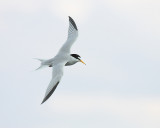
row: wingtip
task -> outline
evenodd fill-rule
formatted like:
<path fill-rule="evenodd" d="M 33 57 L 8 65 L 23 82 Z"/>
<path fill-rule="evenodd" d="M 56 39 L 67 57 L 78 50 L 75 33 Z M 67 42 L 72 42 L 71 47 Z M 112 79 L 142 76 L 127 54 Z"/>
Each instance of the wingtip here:
<path fill-rule="evenodd" d="M 68 18 L 73 20 L 71 16 L 67 16 L 70 17 Z"/>
<path fill-rule="evenodd" d="M 45 97 L 41 103 L 41 106 L 48 98 Z"/>
<path fill-rule="evenodd" d="M 76 27 L 75 21 L 71 18 L 73 17 L 68 16 L 69 18 L 70 23 L 73 25 L 76 30 L 78 30 L 77 25 Z"/>
<path fill-rule="evenodd" d="M 41 105 L 45 102 L 44 98 L 40 105 Z"/>
<path fill-rule="evenodd" d="M 45 102 L 42 101 L 40 105 L 41 105 Z"/>
<path fill-rule="evenodd" d="M 68 15 L 69 21 L 74 20 L 69 16 Z"/>
<path fill-rule="evenodd" d="M 47 101 L 49 97 L 50 97 L 57 87 L 59 83 L 59 80 L 52 89 L 44 98 L 41 104 L 42 104 L 46 101 Z"/>

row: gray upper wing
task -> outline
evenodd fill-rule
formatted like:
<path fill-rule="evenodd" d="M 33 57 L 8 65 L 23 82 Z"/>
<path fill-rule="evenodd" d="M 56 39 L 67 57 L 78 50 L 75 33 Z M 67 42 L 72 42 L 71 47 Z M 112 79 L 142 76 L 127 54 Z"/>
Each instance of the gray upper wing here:
<path fill-rule="evenodd" d="M 57 87 L 63 75 L 63 71 L 64 63 L 62 64 L 61 62 L 60 64 L 54 65 L 55 66 L 51 69 L 53 69 L 52 74 L 52 78 L 50 82 L 46 91 L 45 96 L 41 104 L 43 104 L 53 93 Z"/>
<path fill-rule="evenodd" d="M 70 53 L 71 46 L 72 46 L 78 36 L 78 30 L 76 25 L 73 19 L 69 16 L 69 24 L 68 33 L 68 37 L 66 41 L 63 45 L 59 51 L 61 54 L 61 52 L 66 53 Z"/>

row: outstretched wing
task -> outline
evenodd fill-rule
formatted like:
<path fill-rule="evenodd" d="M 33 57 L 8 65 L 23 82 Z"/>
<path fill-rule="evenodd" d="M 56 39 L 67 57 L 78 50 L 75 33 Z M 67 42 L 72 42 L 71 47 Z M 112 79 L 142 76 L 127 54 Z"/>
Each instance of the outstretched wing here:
<path fill-rule="evenodd" d="M 63 75 L 63 70 L 64 64 L 60 63 L 62 64 L 53 65 L 55 66 L 51 69 L 53 69 L 52 74 L 52 78 L 46 91 L 45 96 L 41 104 L 43 104 L 53 93 L 57 87 Z"/>
<path fill-rule="evenodd" d="M 72 45 L 75 41 L 78 36 L 78 30 L 76 25 L 73 19 L 69 16 L 69 24 L 68 33 L 68 37 L 66 41 L 63 45 L 59 51 L 61 54 L 61 52 L 64 53 L 70 53 L 70 49 Z"/>

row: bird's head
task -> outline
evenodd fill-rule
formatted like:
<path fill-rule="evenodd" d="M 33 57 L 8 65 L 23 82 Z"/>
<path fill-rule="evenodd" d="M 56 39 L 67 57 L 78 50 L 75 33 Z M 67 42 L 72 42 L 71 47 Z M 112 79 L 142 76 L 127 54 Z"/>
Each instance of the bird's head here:
<path fill-rule="evenodd" d="M 86 65 L 81 59 L 81 57 L 77 54 L 71 54 L 71 55 L 77 62 L 81 62 Z"/>

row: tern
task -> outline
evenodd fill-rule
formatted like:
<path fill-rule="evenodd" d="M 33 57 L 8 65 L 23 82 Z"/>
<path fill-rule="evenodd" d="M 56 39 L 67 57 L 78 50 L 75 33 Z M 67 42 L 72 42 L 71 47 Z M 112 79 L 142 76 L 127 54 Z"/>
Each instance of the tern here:
<path fill-rule="evenodd" d="M 74 20 L 69 16 L 69 21 L 68 36 L 66 41 L 62 46 L 58 52 L 55 57 L 52 58 L 47 60 L 39 59 L 37 60 L 41 61 L 41 64 L 39 68 L 37 69 L 39 69 L 45 66 L 52 67 L 52 78 L 49 84 L 47 89 L 46 90 L 44 98 L 41 104 L 43 104 L 46 100 L 50 99 L 49 98 L 53 93 L 57 87 L 60 82 L 63 75 L 63 72 L 64 66 L 69 66 L 74 64 L 78 62 L 83 62 L 81 63 L 85 64 L 81 59 L 81 57 L 77 54 L 70 54 L 71 47 L 76 40 L 78 36 L 78 30 Z"/>

